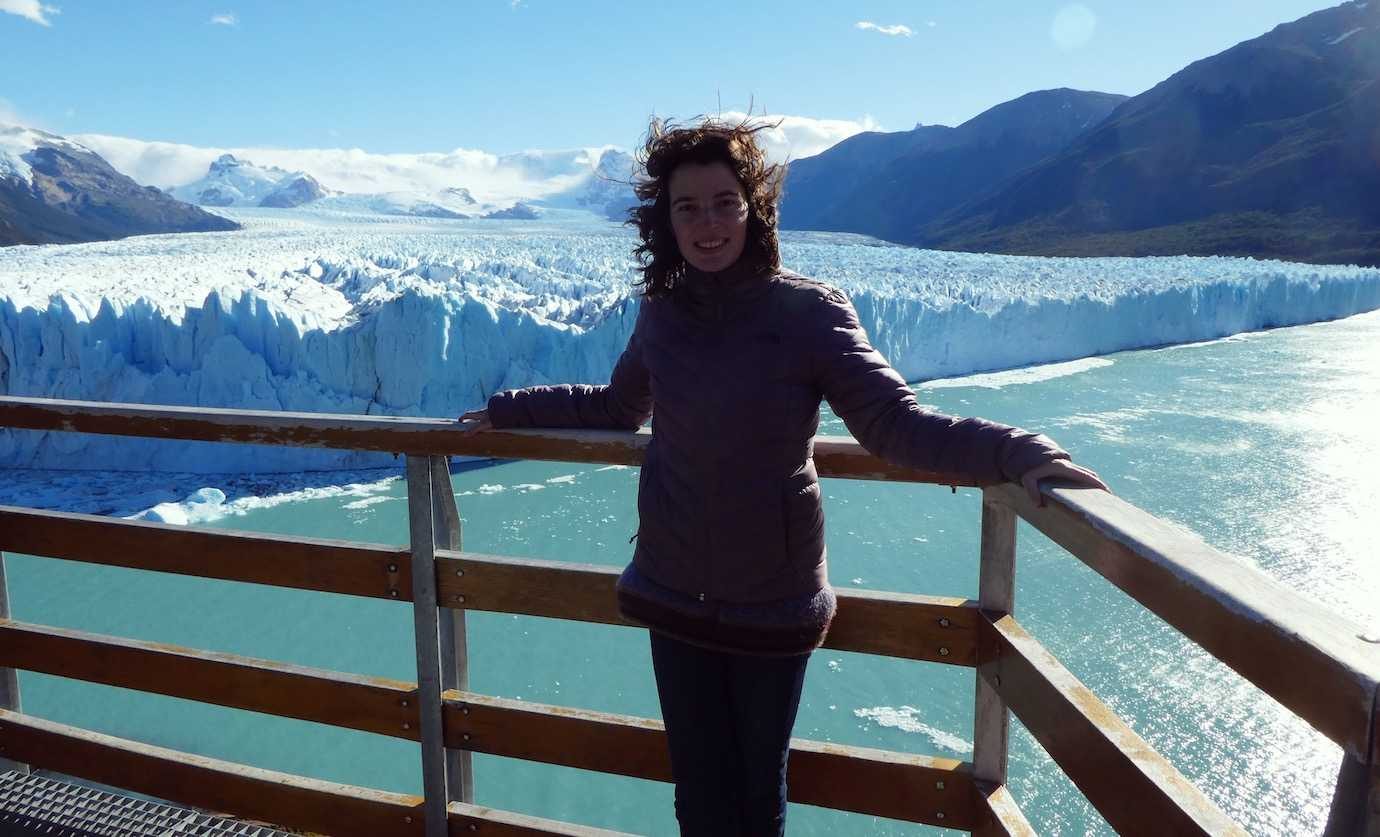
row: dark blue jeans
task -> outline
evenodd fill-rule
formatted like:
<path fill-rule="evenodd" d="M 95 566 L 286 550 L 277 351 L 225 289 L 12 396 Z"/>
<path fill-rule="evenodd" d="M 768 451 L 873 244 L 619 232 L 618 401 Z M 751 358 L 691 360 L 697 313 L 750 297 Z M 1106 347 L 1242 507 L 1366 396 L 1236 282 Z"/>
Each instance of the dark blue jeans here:
<path fill-rule="evenodd" d="M 796 718 L 809 654 L 783 658 L 757 657 L 712 651 L 678 641 L 652 631 L 651 640 L 652 659 L 669 745 L 675 789 L 675 809 L 682 837 L 718 837 L 783 835 L 786 809 L 786 771 L 790 734 Z"/>

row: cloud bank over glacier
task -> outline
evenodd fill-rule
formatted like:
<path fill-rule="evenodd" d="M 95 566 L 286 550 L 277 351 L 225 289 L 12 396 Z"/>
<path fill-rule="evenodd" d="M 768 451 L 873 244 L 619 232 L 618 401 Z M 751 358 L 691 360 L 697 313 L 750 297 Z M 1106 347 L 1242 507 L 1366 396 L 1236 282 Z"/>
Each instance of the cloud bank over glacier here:
<path fill-rule="evenodd" d="M 477 149 L 456 148 L 448 151 L 409 153 L 379 153 L 358 149 L 322 148 L 318 149 L 205 147 L 98 134 L 78 134 L 71 138 L 96 151 L 116 168 L 142 184 L 167 189 L 190 183 L 206 175 L 209 165 L 224 153 L 261 165 L 309 173 L 329 189 L 350 193 L 415 192 L 432 193 L 455 187 L 466 188 L 483 200 L 496 203 L 545 198 L 566 191 L 589 179 L 605 150 L 628 150 L 614 145 L 560 150 L 532 150 L 500 155 Z M 824 119 L 786 115 L 756 115 L 752 120 L 780 124 L 761 133 L 769 155 L 777 162 L 811 156 L 856 133 L 880 128 L 873 120 Z M 732 111 L 721 114 L 721 118 L 734 122 L 748 117 L 745 113 Z"/>

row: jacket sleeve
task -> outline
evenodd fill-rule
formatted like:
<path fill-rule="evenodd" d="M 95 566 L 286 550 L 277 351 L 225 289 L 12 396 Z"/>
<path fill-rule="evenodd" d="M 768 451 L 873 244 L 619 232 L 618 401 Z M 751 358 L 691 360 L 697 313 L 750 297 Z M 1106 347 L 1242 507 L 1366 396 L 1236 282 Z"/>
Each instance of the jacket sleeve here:
<path fill-rule="evenodd" d="M 640 310 L 637 324 L 626 348 L 617 362 L 608 385 L 569 384 L 549 386 L 536 386 L 497 393 L 489 399 L 487 407 L 490 420 L 495 428 L 543 427 L 548 428 L 590 428 L 636 430 L 651 416 L 652 401 L 648 371 L 643 362 L 639 333 L 643 315 Z"/>
<path fill-rule="evenodd" d="M 907 384 L 871 344 L 850 301 L 842 292 L 831 288 L 823 295 L 820 333 L 814 365 L 817 382 L 826 399 L 861 445 L 873 454 L 893 464 L 970 478 L 984 485 L 1018 479 L 1028 470 L 1055 459 L 1069 459 L 1069 455 L 1046 436 L 978 418 L 958 418 L 921 408 Z"/>

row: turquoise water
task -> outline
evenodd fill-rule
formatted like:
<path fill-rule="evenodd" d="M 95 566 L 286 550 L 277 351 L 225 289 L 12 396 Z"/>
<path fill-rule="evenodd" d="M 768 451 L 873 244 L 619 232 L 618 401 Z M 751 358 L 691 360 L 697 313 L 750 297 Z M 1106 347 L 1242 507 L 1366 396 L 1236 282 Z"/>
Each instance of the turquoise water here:
<path fill-rule="evenodd" d="M 1372 428 L 1380 410 L 1380 313 L 1328 323 L 1246 335 L 1212 343 L 1113 355 L 1103 361 L 917 388 L 921 400 L 947 412 L 985 416 L 1049 432 L 1132 503 L 1188 528 L 1292 587 L 1368 625 L 1380 625 L 1380 556 L 1367 528 L 1380 501 L 1380 445 Z M 1021 622 L 1137 731 L 1253 834 L 1308 834 L 1322 830 L 1341 751 L 1033 531 L 1021 526 L 1016 611 Z M 403 679 L 414 679 L 410 610 L 395 603 L 7 556 L 12 610 L 17 619 Z M 22 673 L 24 710 L 53 720 L 208 755 L 331 780 L 415 792 L 421 780 L 415 745 L 371 735 Z M 620 565 L 630 556 L 636 470 L 518 461 L 453 474 L 469 551 Z M 832 572 L 836 587 L 975 596 L 979 501 L 975 491 L 826 480 L 825 490 Z M 471 686 L 478 692 L 650 717 L 658 715 L 645 631 L 474 612 L 469 617 Z M 824 650 L 812 658 L 796 736 L 961 758 L 971 757 L 972 671 Z M 641 833 L 674 834 L 670 786 L 476 755 L 476 800 L 495 807 Z M 407 532 L 402 484 L 394 479 L 359 491 L 248 509 L 215 522 L 225 528 L 402 544 Z M 1012 792 L 1040 833 L 1099 834 L 1111 831 L 1023 730 L 1015 729 L 1011 757 Z M 936 829 L 793 805 L 789 830 L 794 835 L 938 833 Z M 835 418 L 821 432 L 844 432 Z"/>

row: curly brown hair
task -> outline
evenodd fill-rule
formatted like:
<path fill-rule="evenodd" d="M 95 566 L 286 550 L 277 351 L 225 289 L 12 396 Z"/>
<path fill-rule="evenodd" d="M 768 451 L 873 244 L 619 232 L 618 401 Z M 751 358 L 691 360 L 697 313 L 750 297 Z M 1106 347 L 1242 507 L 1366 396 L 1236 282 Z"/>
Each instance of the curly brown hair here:
<path fill-rule="evenodd" d="M 669 203 L 669 180 L 674 169 L 686 162 L 701 164 L 722 162 L 728 165 L 743 188 L 748 205 L 748 225 L 742 257 L 756 271 L 780 268 L 777 226 L 779 201 L 786 172 L 786 165 L 769 163 L 755 134 L 780 123 L 754 123 L 749 120 L 731 124 L 705 117 L 686 127 L 654 118 L 637 160 L 640 171 L 633 188 L 640 203 L 629 209 L 629 225 L 636 225 L 642 243 L 633 251 L 644 277 L 637 284 L 646 296 L 668 294 L 683 276 L 688 265 L 679 250 L 671 226 Z"/>

